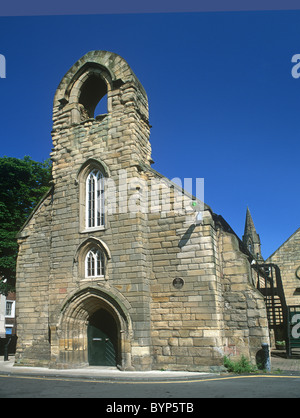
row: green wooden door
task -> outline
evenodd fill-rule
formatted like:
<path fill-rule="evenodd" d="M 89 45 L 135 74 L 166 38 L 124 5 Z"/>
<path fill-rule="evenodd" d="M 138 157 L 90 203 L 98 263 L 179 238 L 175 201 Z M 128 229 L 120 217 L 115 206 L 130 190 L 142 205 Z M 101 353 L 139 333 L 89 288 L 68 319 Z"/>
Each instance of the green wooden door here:
<path fill-rule="evenodd" d="M 88 355 L 89 365 L 100 366 L 116 366 L 117 330 L 115 322 L 109 313 L 102 309 L 95 313 L 89 321 L 88 330 Z"/>

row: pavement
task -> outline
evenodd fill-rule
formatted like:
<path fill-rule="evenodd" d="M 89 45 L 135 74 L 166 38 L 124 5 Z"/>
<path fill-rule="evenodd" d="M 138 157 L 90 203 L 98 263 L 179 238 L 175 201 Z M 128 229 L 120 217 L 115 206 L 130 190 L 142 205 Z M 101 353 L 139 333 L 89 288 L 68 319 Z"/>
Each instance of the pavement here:
<path fill-rule="evenodd" d="M 300 349 L 294 349 L 291 358 L 287 358 L 285 350 L 273 350 L 271 353 L 271 372 L 275 373 L 277 372 L 289 374 L 300 375 Z"/>
<path fill-rule="evenodd" d="M 221 373 L 209 373 L 180 371 L 121 371 L 114 367 L 95 367 L 91 366 L 82 368 L 70 369 L 50 369 L 42 367 L 36 367 L 14 366 L 15 360 L 13 356 L 9 356 L 8 361 L 4 361 L 3 355 L 0 358 L 0 375 L 18 376 L 47 377 L 55 377 L 79 379 L 119 381 L 161 381 L 184 380 L 189 380 L 202 379 L 211 376 L 219 376 Z M 286 357 L 285 351 L 275 350 L 271 352 L 271 374 L 290 375 L 300 375 L 300 351 L 296 353 L 290 358 Z"/>
<path fill-rule="evenodd" d="M 206 373 L 182 371 L 162 371 L 158 370 L 150 371 L 120 371 L 117 367 L 94 366 L 72 369 L 50 369 L 42 367 L 34 367 L 16 366 L 14 365 L 15 361 L 13 356 L 9 356 L 8 361 L 4 361 L 3 356 L 0 359 L 0 375 L 20 376 L 51 377 L 72 378 L 96 380 L 123 381 L 157 381 L 188 380 L 203 378 L 209 376 L 215 376 L 215 373 Z"/>

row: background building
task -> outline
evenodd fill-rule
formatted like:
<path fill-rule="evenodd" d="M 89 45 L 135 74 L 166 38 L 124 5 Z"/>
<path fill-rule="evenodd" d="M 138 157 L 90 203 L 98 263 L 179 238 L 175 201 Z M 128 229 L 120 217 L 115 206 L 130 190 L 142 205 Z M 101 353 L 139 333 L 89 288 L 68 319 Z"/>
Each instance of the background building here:
<path fill-rule="evenodd" d="M 281 276 L 285 293 L 286 300 L 288 305 L 300 305 L 300 228 L 299 228 L 271 255 L 270 255 L 266 261 L 266 263 L 273 263 L 279 266 L 281 272 Z"/>
<path fill-rule="evenodd" d="M 15 301 L 16 297 L 15 293 L 11 292 L 7 296 L 3 295 L 0 295 L 0 355 L 4 355 L 4 346 L 8 343 L 8 354 L 14 354 L 16 349 L 16 341 L 17 337 L 15 309 Z"/>

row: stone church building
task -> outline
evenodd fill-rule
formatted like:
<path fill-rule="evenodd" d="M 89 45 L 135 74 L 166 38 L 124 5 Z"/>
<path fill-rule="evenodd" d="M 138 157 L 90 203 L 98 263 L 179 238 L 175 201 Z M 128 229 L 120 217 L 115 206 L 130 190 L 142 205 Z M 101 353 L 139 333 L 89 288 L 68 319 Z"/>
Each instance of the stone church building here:
<path fill-rule="evenodd" d="M 249 253 L 224 219 L 210 208 L 152 169 L 147 93 L 125 60 L 116 54 L 105 51 L 91 51 L 76 62 L 63 78 L 55 93 L 53 111 L 52 187 L 32 213 L 18 235 L 19 251 L 17 266 L 17 321 L 18 341 L 15 364 L 64 368 L 92 365 L 116 366 L 123 370 L 152 370 L 157 369 L 203 371 L 221 370 L 224 355 L 245 356 L 253 360 L 263 343 L 269 343 L 268 322 L 263 298 L 254 285 Z M 107 112 L 95 116 L 95 109 L 100 99 L 106 103 Z"/>

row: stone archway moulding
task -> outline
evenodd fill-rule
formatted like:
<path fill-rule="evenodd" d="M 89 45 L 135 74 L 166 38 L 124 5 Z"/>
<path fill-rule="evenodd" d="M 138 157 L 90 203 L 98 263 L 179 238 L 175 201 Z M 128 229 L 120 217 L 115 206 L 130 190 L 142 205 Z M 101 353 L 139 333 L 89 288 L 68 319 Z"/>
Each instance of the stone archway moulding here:
<path fill-rule="evenodd" d="M 73 367 L 77 365 L 87 364 L 88 360 L 87 351 L 87 328 L 91 315 L 101 308 L 107 310 L 114 318 L 118 326 L 119 336 L 120 363 L 118 367 L 127 370 L 131 368 L 131 354 L 132 324 L 129 312 L 131 307 L 128 301 L 114 289 L 109 288 L 99 285 L 95 286 L 87 285 L 80 288 L 70 294 L 64 301 L 61 306 L 59 317 L 56 326 L 50 327 L 52 336 L 51 341 L 52 367 L 63 367 L 66 365 Z"/>

